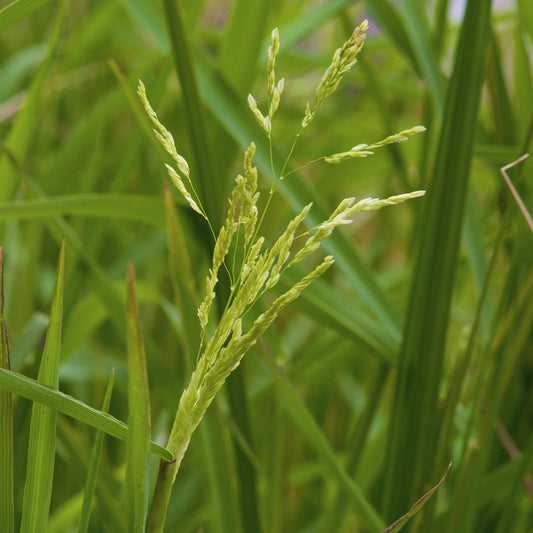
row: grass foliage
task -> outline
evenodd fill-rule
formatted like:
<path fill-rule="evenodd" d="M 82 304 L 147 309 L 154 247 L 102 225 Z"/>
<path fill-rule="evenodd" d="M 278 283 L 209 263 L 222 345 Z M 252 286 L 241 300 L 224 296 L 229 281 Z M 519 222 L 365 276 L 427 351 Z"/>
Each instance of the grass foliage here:
<path fill-rule="evenodd" d="M 463 14 L 454 16 L 449 2 L 335 0 L 327 2 L 254 0 L 80 2 L 16 0 L 0 7 L 0 279 L 0 531 L 165 531 L 264 532 L 296 531 L 525 532 L 533 522 L 532 353 L 533 301 L 530 160 L 501 169 L 529 151 L 533 129 L 533 12 L 527 0 L 496 8 L 487 0 L 468 0 Z"/>

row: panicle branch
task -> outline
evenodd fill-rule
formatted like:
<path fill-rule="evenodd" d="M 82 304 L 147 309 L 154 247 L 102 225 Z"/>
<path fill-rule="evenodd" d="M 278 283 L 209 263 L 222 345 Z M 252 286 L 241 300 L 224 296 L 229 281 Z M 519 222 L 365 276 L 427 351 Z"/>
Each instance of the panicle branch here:
<path fill-rule="evenodd" d="M 327 97 L 335 91 L 345 73 L 348 72 L 357 60 L 357 56 L 361 50 L 365 42 L 367 33 L 369 26 L 366 19 L 360 25 L 355 28 L 353 33 L 343 46 L 335 51 L 330 65 L 323 76 L 316 90 L 312 109 L 309 103 L 307 103 L 305 114 L 302 124 L 303 128 L 307 127 L 314 117 L 319 107 L 326 97 Z"/>
<path fill-rule="evenodd" d="M 182 195 L 191 208 L 207 220 L 207 215 L 199 202 L 190 177 L 189 165 L 185 159 L 177 151 L 174 140 L 172 135 L 159 120 L 155 112 L 149 102 L 143 82 L 139 79 L 137 92 L 145 110 L 153 125 L 155 135 L 163 147 L 175 162 L 179 172 L 166 163 L 165 166 L 172 182 Z M 184 184 L 183 176 L 188 183 L 197 200 L 193 199 L 192 195 Z"/>
<path fill-rule="evenodd" d="M 334 154 L 330 156 L 324 157 L 324 161 L 328 163 L 339 163 L 348 159 L 359 158 L 375 154 L 371 150 L 382 147 L 389 144 L 402 142 L 407 140 L 411 136 L 417 133 L 425 132 L 426 128 L 418 125 L 411 128 L 389 136 L 382 140 L 372 144 L 360 144 L 353 147 L 348 151 Z"/>
<path fill-rule="evenodd" d="M 267 54 L 267 74 L 268 96 L 268 112 L 266 117 L 259 110 L 257 100 L 250 94 L 248 96 L 248 104 L 257 121 L 266 132 L 270 138 L 271 132 L 272 118 L 279 106 L 281 95 L 284 89 L 284 78 L 281 78 L 276 84 L 275 67 L 276 57 L 279 51 L 280 45 L 278 27 L 272 31 L 271 38 L 271 45 L 268 49 Z"/>

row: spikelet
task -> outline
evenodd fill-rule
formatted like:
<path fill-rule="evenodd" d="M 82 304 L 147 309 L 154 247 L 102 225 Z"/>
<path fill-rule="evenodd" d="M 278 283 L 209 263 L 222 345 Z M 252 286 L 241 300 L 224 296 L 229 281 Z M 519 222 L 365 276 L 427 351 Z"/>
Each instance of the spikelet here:
<path fill-rule="evenodd" d="M 258 104 L 254 97 L 250 93 L 248 96 L 248 103 L 249 107 L 257 121 L 270 137 L 271 131 L 271 123 L 269 118 L 264 116 L 258 108 Z"/>
<path fill-rule="evenodd" d="M 418 125 L 413 127 L 406 130 L 401 131 L 395 134 L 391 135 L 380 141 L 367 146 L 367 148 L 372 149 L 381 147 L 389 144 L 403 142 L 407 140 L 411 136 L 415 134 L 425 132 L 426 128 L 423 126 Z"/>
<path fill-rule="evenodd" d="M 345 160 L 356 158 L 362 158 L 374 154 L 374 152 L 367 150 L 368 146 L 367 144 L 360 144 L 353 147 L 348 151 L 334 154 L 330 156 L 325 157 L 324 161 L 328 163 L 339 163 Z"/>
<path fill-rule="evenodd" d="M 218 282 L 218 272 L 228 252 L 235 232 L 237 227 L 237 224 L 226 219 L 226 223 L 221 228 L 215 243 L 212 262 L 212 266 L 209 271 L 209 275 L 206 280 L 206 295 L 199 307 L 197 312 L 202 330 L 204 330 L 208 322 L 210 309 L 216 294 L 214 290 Z"/>
<path fill-rule="evenodd" d="M 345 73 L 356 63 L 358 54 L 362 48 L 366 39 L 366 35 L 368 28 L 368 21 L 364 20 L 354 31 L 349 39 L 345 42 L 343 46 L 335 51 L 332 61 L 322 78 L 315 92 L 313 107 L 308 103 L 306 107 L 305 114 L 302 124 L 303 128 L 307 127 L 314 117 L 319 107 L 326 97 L 335 91 Z"/>
<path fill-rule="evenodd" d="M 249 252 L 245 262 L 243 265 L 239 282 L 242 285 L 256 264 L 259 253 L 264 243 L 264 238 L 260 236 L 256 241 L 251 248 Z"/>
<path fill-rule="evenodd" d="M 268 90 L 269 108 L 272 101 L 274 93 L 276 87 L 275 74 L 275 65 L 276 57 L 279 51 L 280 45 L 278 28 L 276 28 L 272 31 L 271 38 L 272 41 L 270 46 L 267 51 L 267 82 Z M 271 116 L 270 111 L 268 116 Z"/>
<path fill-rule="evenodd" d="M 379 209 L 386 206 L 396 205 L 412 198 L 423 196 L 426 192 L 421 190 L 394 196 L 384 199 L 367 198 L 355 203 L 355 198 L 347 198 L 341 201 L 337 207 L 328 219 L 316 227 L 312 234 L 296 254 L 290 264 L 294 264 L 303 260 L 319 248 L 323 240 L 330 236 L 334 229 L 338 226 L 348 224 L 352 222 L 348 217 L 357 212 L 373 210 Z"/>
<path fill-rule="evenodd" d="M 205 215 L 199 207 L 186 188 L 180 176 L 174 168 L 167 164 L 165 164 L 167 171 L 172 182 L 185 199 L 186 201 L 192 209 L 201 215 L 205 217 Z"/>
<path fill-rule="evenodd" d="M 299 296 L 312 282 L 320 277 L 331 267 L 335 259 L 331 256 L 326 256 L 323 260 L 312 272 L 308 274 L 287 291 L 276 299 L 268 309 L 262 314 L 257 317 L 252 326 L 246 334 L 238 337 L 233 337 L 226 347 L 222 350 L 220 356 L 221 366 L 234 366 L 250 348 L 254 345 L 257 340 L 266 330 L 285 307 Z"/>

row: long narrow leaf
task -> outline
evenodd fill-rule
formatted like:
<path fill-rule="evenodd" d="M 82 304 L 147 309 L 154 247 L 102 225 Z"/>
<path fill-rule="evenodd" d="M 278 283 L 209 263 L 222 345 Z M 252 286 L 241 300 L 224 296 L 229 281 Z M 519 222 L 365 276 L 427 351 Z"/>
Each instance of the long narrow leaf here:
<path fill-rule="evenodd" d="M 164 227 L 164 212 L 161 199 L 153 196 L 128 194 L 77 194 L 33 199 L 14 202 L 0 205 L 0 220 L 23 220 L 47 218 L 69 215 L 135 221 L 159 227 Z"/>
<path fill-rule="evenodd" d="M 244 96 L 249 89 L 255 77 L 258 57 L 261 50 L 261 57 L 264 56 L 260 47 L 268 18 L 269 4 L 268 0 L 237 0 L 234 4 L 224 37 L 219 58 L 221 70 L 225 72 L 227 78 L 235 89 Z"/>
<path fill-rule="evenodd" d="M 13 444 L 13 401 L 12 392 L 0 390 L 0 517 L 0 533 L 12 533 L 14 529 L 14 493 L 13 470 L 14 465 Z M 10 370 L 10 356 L 8 338 L 4 310 L 4 271 L 3 248 L 0 245 L 0 368 Z"/>
<path fill-rule="evenodd" d="M 27 470 L 21 526 L 21 532 L 33 533 L 46 531 L 51 495 L 55 458 L 56 436 L 56 411 L 46 406 L 35 403 L 32 408 L 32 412 L 28 450 Z M 58 375 L 60 356 L 63 309 L 63 291 L 65 260 L 65 243 L 63 239 L 60 251 L 56 280 L 49 325 L 38 376 L 39 382 L 52 388 L 57 389 L 59 381 Z"/>
<path fill-rule="evenodd" d="M 272 373 L 283 399 L 283 404 L 307 442 L 316 452 L 335 478 L 340 487 L 349 497 L 354 509 L 360 514 L 367 527 L 368 531 L 381 532 L 386 526 L 382 519 L 366 498 L 360 488 L 350 477 L 334 453 L 321 430 L 318 426 L 301 399 L 291 382 L 275 362 L 270 354 L 265 354 L 264 360 Z"/>
<path fill-rule="evenodd" d="M 422 490 L 428 477 L 434 470 L 433 460 L 439 422 L 435 418 L 451 297 L 467 188 L 489 26 L 490 0 L 469 0 L 457 50 L 453 73 L 447 92 L 444 119 L 427 200 L 420 224 L 420 237 L 401 354 L 398 380 L 393 408 L 384 500 L 385 514 L 390 519 L 399 515 Z"/>
<path fill-rule="evenodd" d="M 15 0 L 0 10 L 0 31 L 2 31 L 29 15 L 36 10 L 50 1 L 51 0 Z"/>
<path fill-rule="evenodd" d="M 145 529 L 145 524 L 147 513 L 148 493 L 148 471 L 150 434 L 151 430 L 148 379 L 138 306 L 135 291 L 135 278 L 133 264 L 128 265 L 127 282 L 127 309 L 126 313 L 128 352 L 128 405 L 129 413 L 128 418 L 129 434 L 127 450 L 126 477 L 126 505 L 129 531 L 142 533 Z"/>
<path fill-rule="evenodd" d="M 419 0 L 405 0 L 396 4 L 397 8 L 401 15 L 415 55 L 421 73 L 429 88 L 436 116 L 440 118 L 443 110 L 445 81 L 444 76 L 441 72 L 438 65 L 437 56 L 435 52 L 429 31 L 429 24 L 425 15 L 423 2 Z"/>
<path fill-rule="evenodd" d="M 13 153 L 18 160 L 25 160 L 39 119 L 39 110 L 46 81 L 55 58 L 61 39 L 63 24 L 68 3 L 66 0 L 62 0 L 55 21 L 52 37 L 49 41 L 46 55 L 37 73 L 27 94 L 24 106 L 16 118 L 15 122 L 6 139 L 5 144 L 9 151 Z M 11 200 L 17 187 L 18 177 L 5 154 L 0 153 L 0 174 L 2 178 L 0 186 L 0 202 Z"/>
<path fill-rule="evenodd" d="M 88 531 L 89 524 L 96 483 L 101 456 L 103 442 L 104 432 L 98 431 L 96 436 L 84 490 L 82 508 L 80 512 L 77 533 L 84 533 Z M 102 412 L 108 412 L 113 388 L 115 372 L 114 368 L 110 375 L 102 407 Z"/>
<path fill-rule="evenodd" d="M 16 373 L 0 368 L 0 388 L 11 392 L 65 414 L 112 436 L 125 441 L 128 439 L 128 426 L 107 413 L 99 411 L 68 395 L 41 384 L 36 381 Z M 153 442 L 151 442 L 151 452 L 171 462 L 174 456 L 165 448 Z"/>
<path fill-rule="evenodd" d="M 442 484 L 446 478 L 451 467 L 451 463 L 450 463 L 445 473 L 438 483 L 424 494 L 420 499 L 415 502 L 408 512 L 384 530 L 383 533 L 396 533 L 400 531 L 410 518 L 412 518 L 426 503 Z"/>

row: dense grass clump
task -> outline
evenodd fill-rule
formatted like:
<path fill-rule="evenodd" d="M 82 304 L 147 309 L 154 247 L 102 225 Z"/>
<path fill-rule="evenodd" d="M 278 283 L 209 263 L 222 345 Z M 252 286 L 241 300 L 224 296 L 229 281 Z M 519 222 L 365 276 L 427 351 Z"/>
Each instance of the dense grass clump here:
<path fill-rule="evenodd" d="M 0 280 L 0 531 L 219 531 L 223 532 L 352 531 L 525 532 L 533 521 L 530 475 L 533 456 L 530 349 L 532 332 L 530 194 L 527 185 L 533 119 L 531 49 L 533 22 L 527 1 L 497 11 L 488 0 L 468 0 L 462 19 L 454 19 L 445 1 L 422 10 L 408 2 L 272 2 L 257 0 L 226 2 L 44 2 L 17 0 L 0 9 Z"/>

